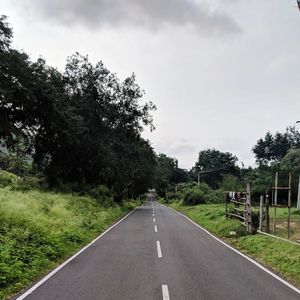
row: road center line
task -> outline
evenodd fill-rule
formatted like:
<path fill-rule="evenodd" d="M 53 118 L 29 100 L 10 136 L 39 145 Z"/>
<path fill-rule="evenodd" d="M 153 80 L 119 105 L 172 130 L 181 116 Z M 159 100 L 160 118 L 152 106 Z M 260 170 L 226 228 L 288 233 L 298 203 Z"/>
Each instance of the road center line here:
<path fill-rule="evenodd" d="M 153 218 L 153 222 L 155 222 L 155 218 Z"/>
<path fill-rule="evenodd" d="M 162 290 L 163 300 L 167 300 L 171 299 L 169 297 L 168 285 L 162 285 Z"/>
<path fill-rule="evenodd" d="M 157 232 L 158 232 L 157 227 L 158 226 L 154 225 L 154 231 Z"/>
<path fill-rule="evenodd" d="M 157 243 L 157 246 L 158 258 L 162 258 L 162 253 L 160 243 L 160 241 L 155 242 Z"/>

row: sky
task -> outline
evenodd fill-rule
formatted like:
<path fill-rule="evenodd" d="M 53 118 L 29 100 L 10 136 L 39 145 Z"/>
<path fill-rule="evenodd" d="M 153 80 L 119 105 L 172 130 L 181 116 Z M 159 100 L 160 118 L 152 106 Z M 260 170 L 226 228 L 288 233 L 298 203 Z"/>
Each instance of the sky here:
<path fill-rule="evenodd" d="M 75 52 L 89 55 L 91 62 L 103 61 L 106 67 L 123 79 L 135 72 L 138 83 L 145 92 L 145 101 L 153 101 L 158 109 L 154 113 L 155 132 L 145 130 L 142 135 L 150 141 L 157 153 L 161 152 L 178 159 L 180 167 L 189 169 L 195 164 L 199 151 L 211 148 L 233 153 L 246 166 L 254 166 L 255 159 L 251 149 L 259 138 L 264 136 L 266 132 L 284 131 L 287 126 L 293 126 L 300 117 L 300 14 L 295 0 L 96 0 L 0 0 L 0 13 L 8 16 L 14 31 L 14 47 L 28 52 L 33 60 L 41 56 L 45 58 L 48 64 L 63 70 L 66 58 Z"/>

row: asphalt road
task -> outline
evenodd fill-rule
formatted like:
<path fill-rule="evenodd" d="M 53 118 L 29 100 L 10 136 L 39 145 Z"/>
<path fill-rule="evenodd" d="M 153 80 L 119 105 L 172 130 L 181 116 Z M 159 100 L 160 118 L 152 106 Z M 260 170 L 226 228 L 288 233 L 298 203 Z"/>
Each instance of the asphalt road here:
<path fill-rule="evenodd" d="M 222 244 L 197 227 L 184 217 L 170 209 L 157 203 L 150 202 L 137 209 L 120 223 L 103 236 L 26 297 L 27 300 L 59 299 L 63 300 L 102 299 L 117 300 L 142 299 L 189 299 L 244 300 L 248 299 L 279 300 L 300 299 L 300 295 L 255 265 Z"/>

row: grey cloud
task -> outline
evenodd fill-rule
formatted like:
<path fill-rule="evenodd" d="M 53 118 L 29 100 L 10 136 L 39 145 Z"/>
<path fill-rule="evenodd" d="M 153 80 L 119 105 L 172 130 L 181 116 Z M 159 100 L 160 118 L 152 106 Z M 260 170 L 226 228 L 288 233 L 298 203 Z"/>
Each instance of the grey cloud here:
<path fill-rule="evenodd" d="M 41 17 L 66 25 L 74 24 L 82 24 L 91 28 L 114 27 L 141 27 L 153 31 L 157 31 L 165 27 L 187 27 L 198 33 L 217 35 L 229 34 L 236 33 L 241 31 L 239 25 L 226 13 L 219 10 L 212 10 L 208 5 L 201 2 L 197 3 L 192 0 L 94 0 L 26 0 L 23 2 L 32 14 L 37 14 Z"/>

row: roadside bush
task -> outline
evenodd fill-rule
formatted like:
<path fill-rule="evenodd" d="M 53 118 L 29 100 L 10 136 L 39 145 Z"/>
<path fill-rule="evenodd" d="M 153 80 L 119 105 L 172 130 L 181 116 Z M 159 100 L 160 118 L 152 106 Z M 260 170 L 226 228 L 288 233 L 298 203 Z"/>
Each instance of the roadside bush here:
<path fill-rule="evenodd" d="M 222 190 L 211 190 L 205 195 L 205 199 L 207 203 L 215 204 L 222 203 L 223 203 L 223 200 L 224 196 Z"/>
<path fill-rule="evenodd" d="M 46 184 L 44 180 L 43 179 L 32 176 L 26 176 L 18 179 L 15 183 L 11 185 L 12 187 L 12 189 L 25 192 L 33 189 L 40 189 L 44 187 L 45 189 L 46 185 Z"/>
<path fill-rule="evenodd" d="M 194 205 L 206 203 L 205 202 L 204 192 L 201 190 L 197 188 L 192 188 L 194 189 L 189 189 L 185 194 L 183 199 L 183 203 L 186 205 Z"/>
<path fill-rule="evenodd" d="M 87 193 L 96 200 L 98 204 L 104 207 L 109 207 L 114 205 L 115 203 L 113 200 L 113 196 L 111 192 L 107 187 L 103 185 L 99 185 L 99 186 L 89 189 Z"/>
<path fill-rule="evenodd" d="M 3 187 L 11 185 L 16 183 L 17 182 L 19 177 L 16 175 L 12 173 L 5 171 L 0 171 L 0 187 Z"/>
<path fill-rule="evenodd" d="M 205 183 L 201 183 L 199 186 L 196 184 L 190 185 L 190 184 L 180 188 L 178 199 L 183 199 L 183 203 L 186 205 L 193 205 L 207 203 L 211 203 L 213 204 L 218 203 L 222 203 L 223 201 L 223 192 L 220 190 L 214 190 L 211 188 Z"/>

